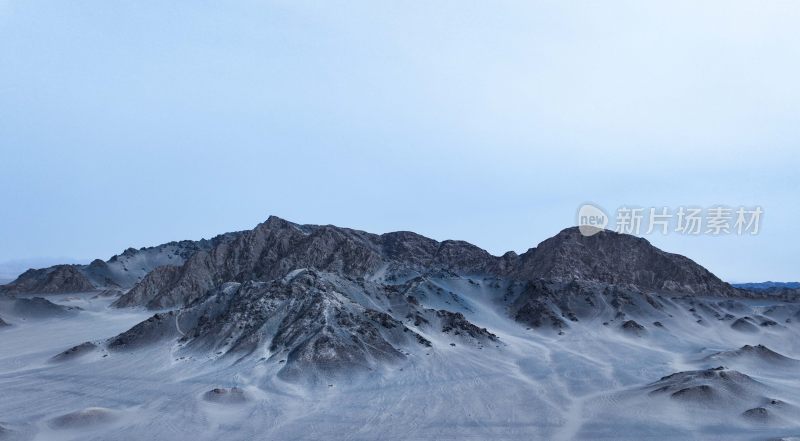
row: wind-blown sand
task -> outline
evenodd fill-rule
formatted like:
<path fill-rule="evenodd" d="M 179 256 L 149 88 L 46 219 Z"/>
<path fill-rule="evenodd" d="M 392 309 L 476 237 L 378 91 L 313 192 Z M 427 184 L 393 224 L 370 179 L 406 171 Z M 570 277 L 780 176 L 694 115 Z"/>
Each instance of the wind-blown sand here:
<path fill-rule="evenodd" d="M 792 359 L 800 358 L 799 327 L 793 323 L 778 327 L 757 327 L 754 333 L 743 333 L 730 327 L 735 319 L 715 317 L 701 308 L 665 300 L 668 319 L 660 317 L 663 326 L 652 325 L 654 318 L 636 317 L 637 327 L 603 316 L 571 323 L 563 333 L 532 329 L 510 319 L 494 300 L 503 293 L 484 284 L 437 280 L 443 292 L 457 292 L 457 299 L 441 297 L 441 307 L 463 314 L 471 322 L 497 336 L 497 345 L 472 345 L 448 333 L 426 333 L 432 345 L 409 352 L 406 359 L 360 377 L 313 386 L 285 381 L 276 375 L 283 362 L 254 356 L 242 359 L 217 358 L 201 352 L 189 357 L 180 346 L 178 332 L 154 344 L 123 351 L 107 351 L 104 342 L 153 315 L 150 311 L 107 308 L 112 299 L 84 295 L 49 299 L 58 305 L 82 308 L 65 316 L 30 319 L 4 312 L 16 325 L 4 329 L 0 342 L 0 416 L 8 439 L 45 440 L 121 440 L 374 439 L 397 440 L 487 439 L 548 440 L 597 439 L 620 440 L 660 439 L 757 440 L 800 435 L 800 382 Z M 732 313 L 733 317 L 756 316 L 767 307 L 745 302 L 745 311 Z M 433 292 L 427 302 L 437 303 Z"/>

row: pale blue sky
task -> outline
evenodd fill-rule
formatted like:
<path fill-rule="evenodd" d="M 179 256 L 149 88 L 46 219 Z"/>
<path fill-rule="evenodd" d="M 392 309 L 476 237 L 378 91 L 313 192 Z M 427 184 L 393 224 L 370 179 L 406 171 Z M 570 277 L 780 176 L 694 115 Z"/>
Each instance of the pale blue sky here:
<path fill-rule="evenodd" d="M 800 280 L 796 257 L 800 186 L 800 3 L 792 1 L 535 2 L 407 1 L 364 2 L 58 1 L 0 1 L 0 261 L 47 256 L 108 257 L 126 248 L 250 228 L 272 213 L 300 223 L 330 223 L 378 232 L 410 229 L 437 239 L 465 239 L 494 252 L 523 251 L 574 222 L 578 205 L 589 200 L 611 209 L 621 205 L 762 205 L 766 212 L 761 234 L 754 237 L 647 237 L 663 249 L 688 255 L 729 281 Z"/>

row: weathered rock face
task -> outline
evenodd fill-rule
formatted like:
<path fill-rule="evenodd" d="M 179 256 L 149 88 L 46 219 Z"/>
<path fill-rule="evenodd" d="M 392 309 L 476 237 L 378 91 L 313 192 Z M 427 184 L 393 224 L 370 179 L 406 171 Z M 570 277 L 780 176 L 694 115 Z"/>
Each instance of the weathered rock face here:
<path fill-rule="evenodd" d="M 283 276 L 298 268 L 309 268 L 354 277 L 381 277 L 386 281 L 399 282 L 423 273 L 440 270 L 456 271 L 460 273 L 500 273 L 508 265 L 504 259 L 492 256 L 485 251 L 464 242 L 448 241 L 440 243 L 412 233 L 401 232 L 378 235 L 339 227 L 299 225 L 271 216 L 266 222 L 228 242 L 222 243 L 210 250 L 196 253 L 176 272 L 170 272 L 170 277 L 154 272 L 117 302 L 115 306 L 146 305 L 153 308 L 187 305 L 203 296 L 207 291 L 227 281 L 244 282 L 250 280 L 269 281 Z"/>
<path fill-rule="evenodd" d="M 620 327 L 627 333 L 631 335 L 640 336 L 646 332 L 646 328 L 634 320 L 626 320 Z"/>
<path fill-rule="evenodd" d="M 369 372 L 387 364 L 404 359 L 406 350 L 431 346 L 429 341 L 408 326 L 383 309 L 390 304 L 408 316 L 426 316 L 432 320 L 438 313 L 433 310 L 423 310 L 394 291 L 374 283 L 342 278 L 332 273 L 321 273 L 314 270 L 297 270 L 283 278 L 267 282 L 227 283 L 203 299 L 178 312 L 159 313 L 107 342 L 109 350 L 132 350 L 167 339 L 180 339 L 183 354 L 200 354 L 237 359 L 252 357 L 282 362 L 279 376 L 289 380 L 315 380 L 322 377 L 327 378 L 343 373 Z M 452 329 L 476 333 L 476 338 L 489 332 L 472 324 L 457 313 Z"/>
<path fill-rule="evenodd" d="M 642 290 L 727 296 L 736 294 L 737 290 L 721 280 L 704 268 L 686 257 L 661 251 L 644 239 L 605 230 L 589 237 L 583 236 L 576 227 L 566 229 L 520 256 L 520 261 L 513 273 L 514 277 L 526 280 L 542 279 L 567 281 L 572 280 L 593 281 L 616 285 L 630 285 Z"/>
<path fill-rule="evenodd" d="M 179 336 L 179 330 L 177 326 L 176 311 L 171 311 L 167 313 L 156 314 L 125 332 L 118 335 L 107 342 L 107 348 L 112 351 L 121 350 L 130 350 L 144 347 L 167 338 L 174 338 Z"/>
<path fill-rule="evenodd" d="M 493 342 L 498 340 L 497 336 L 485 328 L 480 328 L 468 321 L 462 313 L 456 313 L 445 310 L 436 310 L 436 317 L 440 319 L 441 323 L 441 331 L 444 333 L 450 333 L 456 336 L 463 336 L 477 342 L 488 340 Z"/>
<path fill-rule="evenodd" d="M 141 282 L 136 284 L 127 295 L 118 300 L 114 305 L 120 307 L 127 307 L 131 306 L 144 305 L 155 308 L 161 307 L 159 304 L 150 304 L 149 299 L 155 299 L 163 288 L 170 285 L 178 280 L 181 268 L 176 266 L 164 266 L 153 269 Z"/>
<path fill-rule="evenodd" d="M 542 328 L 563 329 L 569 327 L 569 323 L 595 317 L 604 317 L 608 319 L 625 319 L 630 316 L 648 316 L 656 320 L 666 315 L 662 301 L 657 295 L 642 291 L 631 285 L 615 285 L 592 281 L 572 280 L 566 281 L 537 279 L 524 284 L 522 290 L 509 307 L 509 312 L 513 318 L 534 328 Z"/>

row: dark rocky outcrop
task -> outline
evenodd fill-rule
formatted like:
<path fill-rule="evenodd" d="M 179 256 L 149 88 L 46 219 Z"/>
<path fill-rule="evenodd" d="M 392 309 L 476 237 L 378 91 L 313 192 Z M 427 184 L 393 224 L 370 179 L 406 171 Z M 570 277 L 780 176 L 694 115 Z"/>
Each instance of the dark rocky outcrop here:
<path fill-rule="evenodd" d="M 115 302 L 113 306 L 122 307 L 143 305 L 153 308 L 161 308 L 163 301 L 145 300 L 148 299 L 160 299 L 159 294 L 163 288 L 176 282 L 179 278 L 182 268 L 175 266 L 162 266 L 155 269 L 149 273 L 126 294 Z"/>
<path fill-rule="evenodd" d="M 740 348 L 735 350 L 718 352 L 710 355 L 704 359 L 707 361 L 714 362 L 726 362 L 741 361 L 751 363 L 763 363 L 766 365 L 774 367 L 781 366 L 800 366 L 800 361 L 783 355 L 772 350 L 766 346 L 760 344 L 758 345 L 745 345 Z"/>
<path fill-rule="evenodd" d="M 699 402 L 712 402 L 717 396 L 714 388 L 708 385 L 699 385 L 697 386 L 691 386 L 683 388 L 671 393 L 671 397 L 675 399 Z"/>
<path fill-rule="evenodd" d="M 110 423 L 118 419 L 117 413 L 110 409 L 96 407 L 92 407 L 59 416 L 50 420 L 47 425 L 55 429 L 81 429 Z"/>
<path fill-rule="evenodd" d="M 715 368 L 693 371 L 680 372 L 663 377 L 658 381 L 647 386 L 651 397 L 666 396 L 672 399 L 688 403 L 717 407 L 739 406 L 743 403 L 761 403 L 764 399 L 764 394 L 770 391 L 768 387 L 745 374 L 734 370 L 730 370 L 720 366 Z"/>
<path fill-rule="evenodd" d="M 665 306 L 659 296 L 641 291 L 636 287 L 628 285 L 611 285 L 599 282 L 574 280 L 564 281 L 555 281 L 538 279 L 524 284 L 522 290 L 509 305 L 509 312 L 516 320 L 535 328 L 546 328 L 561 329 L 568 328 L 572 322 L 604 316 L 609 319 L 624 319 L 629 316 L 666 317 Z"/>
<path fill-rule="evenodd" d="M 129 330 L 109 340 L 107 344 L 108 350 L 118 351 L 135 349 L 149 345 L 168 338 L 179 336 L 176 318 L 177 313 L 173 311 L 169 312 L 156 314 L 146 320 L 138 324 Z"/>
<path fill-rule="evenodd" d="M 231 388 L 215 388 L 205 393 L 202 397 L 207 401 L 223 404 L 237 404 L 246 402 L 249 399 L 244 391 L 236 386 Z"/>
<path fill-rule="evenodd" d="M 58 354 L 51 358 L 51 362 L 63 362 L 73 360 L 92 352 L 97 349 L 97 345 L 91 342 L 85 342 L 64 351 Z"/>
<path fill-rule="evenodd" d="M 634 335 L 639 336 L 645 333 L 646 331 L 645 327 L 641 325 L 634 320 L 626 320 L 621 326 L 622 330 L 630 334 Z"/>
<path fill-rule="evenodd" d="M 731 328 L 738 331 L 748 333 L 753 333 L 758 332 L 758 327 L 755 321 L 751 317 L 745 316 L 746 317 L 741 317 L 736 320 L 731 324 Z"/>
<path fill-rule="evenodd" d="M 742 413 L 743 417 L 751 421 L 761 423 L 766 423 L 769 419 L 770 415 L 767 409 L 762 407 L 755 408 L 749 409 Z"/>
<path fill-rule="evenodd" d="M 490 332 L 485 328 L 481 328 L 468 321 L 462 313 L 456 313 L 444 310 L 438 310 L 435 315 L 441 322 L 441 331 L 456 336 L 461 336 L 468 337 L 476 341 L 497 341 L 498 339 L 496 335 Z"/>

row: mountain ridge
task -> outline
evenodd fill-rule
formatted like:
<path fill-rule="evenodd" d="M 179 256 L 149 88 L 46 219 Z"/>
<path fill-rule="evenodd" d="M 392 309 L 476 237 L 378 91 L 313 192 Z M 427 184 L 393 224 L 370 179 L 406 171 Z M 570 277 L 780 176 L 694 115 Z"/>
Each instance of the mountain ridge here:
<path fill-rule="evenodd" d="M 330 225 L 304 225 L 271 216 L 251 230 L 222 234 L 210 240 L 174 242 L 138 250 L 129 249 L 105 262 L 97 259 L 88 265 L 58 265 L 48 268 L 28 271 L 9 284 L 0 287 L 0 293 L 51 293 L 110 288 L 126 291 L 115 306 L 149 305 L 154 308 L 173 307 L 195 301 L 212 288 L 228 281 L 269 280 L 280 277 L 297 268 L 306 267 L 360 277 L 382 277 L 385 282 L 402 281 L 428 272 L 451 271 L 460 274 L 480 274 L 522 280 L 544 279 L 550 281 L 589 280 L 616 285 L 631 285 L 641 289 L 667 292 L 731 296 L 740 292 L 689 258 L 660 250 L 644 239 L 605 230 L 590 237 L 582 236 L 576 227 L 569 227 L 520 254 L 509 252 L 496 256 L 468 242 L 457 240 L 437 241 L 410 231 L 401 231 L 378 234 Z M 140 263 L 140 267 L 132 277 L 126 274 L 130 262 Z"/>
<path fill-rule="evenodd" d="M 86 264 L 59 264 L 43 268 L 30 268 L 6 284 L 0 286 L 0 294 L 48 294 L 71 293 L 96 290 L 111 290 L 124 291 L 132 287 L 153 270 L 160 267 L 181 265 L 192 254 L 201 249 L 209 248 L 215 244 L 235 236 L 238 232 L 220 234 L 211 239 L 171 241 L 163 244 L 136 249 L 130 247 L 105 261 L 101 259 L 95 259 Z"/>

